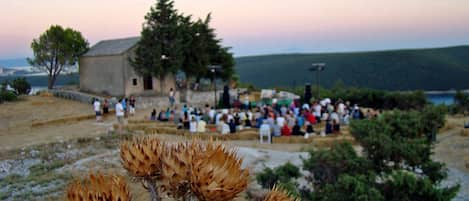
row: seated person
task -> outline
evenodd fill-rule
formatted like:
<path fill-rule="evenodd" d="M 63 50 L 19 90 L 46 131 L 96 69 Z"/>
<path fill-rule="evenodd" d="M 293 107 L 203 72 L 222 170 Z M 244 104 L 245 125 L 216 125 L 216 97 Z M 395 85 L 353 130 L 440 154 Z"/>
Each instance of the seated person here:
<path fill-rule="evenodd" d="M 156 111 L 154 108 L 152 112 L 151 111 L 150 120 L 152 121 L 156 121 Z"/>
<path fill-rule="evenodd" d="M 304 136 L 305 133 L 301 131 L 301 127 L 299 126 L 298 121 L 297 122 L 292 129 L 292 135 L 297 136 Z"/>
<path fill-rule="evenodd" d="M 204 120 L 200 120 L 197 124 L 197 132 L 200 133 L 204 133 L 206 130 L 206 122 Z"/>
<path fill-rule="evenodd" d="M 313 126 L 310 122 L 306 122 L 306 133 L 310 135 L 313 134 L 314 134 L 314 130 Z"/>
<path fill-rule="evenodd" d="M 328 134 L 332 134 L 333 132 L 333 127 L 330 121 L 329 120 L 327 121 L 326 122 L 325 128 L 325 132 L 326 136 Z"/>
<path fill-rule="evenodd" d="M 333 132 L 335 133 L 339 133 L 340 131 L 340 123 L 339 123 L 335 120 L 334 119 L 332 124 L 333 126 Z"/>
<path fill-rule="evenodd" d="M 228 124 L 223 121 L 220 122 L 221 126 L 221 133 L 222 135 L 229 134 L 230 132 L 230 128 Z"/>
<path fill-rule="evenodd" d="M 229 123 L 229 127 L 230 133 L 235 133 L 236 131 L 236 125 L 234 120 L 232 118 Z"/>
<path fill-rule="evenodd" d="M 272 127 L 272 135 L 276 137 L 280 137 L 281 135 L 281 129 L 279 125 L 278 124 L 274 124 Z"/>
<path fill-rule="evenodd" d="M 182 120 L 183 125 L 184 129 L 185 129 L 189 130 L 190 126 L 190 124 L 188 112 L 184 112 L 184 116 Z"/>
<path fill-rule="evenodd" d="M 164 122 L 169 120 L 167 119 L 165 114 L 163 110 L 161 110 L 158 115 L 158 121 L 163 121 Z"/>
<path fill-rule="evenodd" d="M 260 128 L 263 123 L 264 118 L 262 117 L 260 117 L 256 119 L 256 128 Z"/>
<path fill-rule="evenodd" d="M 252 126 L 251 120 L 248 118 L 246 118 L 245 121 L 245 128 L 251 128 Z"/>
<path fill-rule="evenodd" d="M 190 122 L 190 126 L 189 130 L 191 134 L 192 133 L 193 134 L 197 132 L 197 122 L 196 122 L 194 117 L 192 117 Z"/>
<path fill-rule="evenodd" d="M 284 125 L 281 130 L 282 137 L 283 136 L 289 136 L 291 135 L 291 131 L 289 127 L 288 128 L 288 124 L 284 124 Z"/>

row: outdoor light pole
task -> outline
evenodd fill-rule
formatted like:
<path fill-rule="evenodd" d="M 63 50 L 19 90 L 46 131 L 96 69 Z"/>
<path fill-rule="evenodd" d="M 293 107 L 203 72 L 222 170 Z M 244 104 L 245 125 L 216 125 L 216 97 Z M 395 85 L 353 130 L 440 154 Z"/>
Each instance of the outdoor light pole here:
<path fill-rule="evenodd" d="M 319 101 L 320 97 L 320 72 L 325 70 L 326 64 L 327 63 L 312 63 L 312 67 L 308 70 L 312 71 L 310 72 L 316 72 L 317 89 L 317 98 Z M 314 77 L 314 73 L 313 73 L 313 77 Z"/>
<path fill-rule="evenodd" d="M 218 68 L 219 70 L 220 66 L 215 65 L 211 65 L 210 68 L 211 73 L 213 73 L 213 77 L 214 91 L 214 108 L 217 109 L 217 95 L 216 78 L 216 73 Z"/>

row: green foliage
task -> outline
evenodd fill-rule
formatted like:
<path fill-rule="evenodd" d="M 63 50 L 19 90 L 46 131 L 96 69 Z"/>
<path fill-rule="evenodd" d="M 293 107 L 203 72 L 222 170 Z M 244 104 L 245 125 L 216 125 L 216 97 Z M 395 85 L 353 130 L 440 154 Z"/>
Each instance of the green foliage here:
<path fill-rule="evenodd" d="M 454 97 L 455 106 L 454 111 L 454 113 L 458 113 L 465 114 L 469 112 L 469 95 L 466 94 L 458 90 Z"/>
<path fill-rule="evenodd" d="M 352 176 L 345 174 L 339 176 L 339 178 L 337 182 L 333 184 L 328 184 L 322 189 L 317 192 L 313 192 L 312 194 L 314 200 L 323 201 L 383 201 L 385 200 L 380 191 L 374 185 L 373 177 L 369 177 L 362 175 Z"/>
<path fill-rule="evenodd" d="M 145 76 L 154 76 L 159 78 L 161 90 L 164 88 L 164 78 L 168 75 L 182 71 L 186 74 L 187 78 L 194 78 L 198 79 L 212 76 L 209 72 L 209 65 L 220 65 L 223 71 L 216 77 L 229 80 L 234 73 L 234 60 L 232 54 L 228 52 L 229 48 L 222 47 L 221 43 L 221 39 L 216 38 L 215 30 L 209 26 L 211 19 L 210 14 L 203 20 L 192 21 L 191 16 L 184 16 L 177 11 L 174 7 L 174 1 L 170 0 L 159 0 L 146 16 L 140 40 L 135 51 L 135 56 L 129 59 L 136 72 Z"/>
<path fill-rule="evenodd" d="M 344 87 L 339 82 L 336 86 L 331 89 L 320 88 L 320 93 L 321 97 L 327 97 L 336 100 L 342 99 L 361 106 L 388 110 L 397 109 L 404 110 L 417 109 L 421 109 L 428 104 L 425 94 L 421 91 L 405 92 L 392 92 L 383 90 L 363 88 L 348 87 Z M 304 87 L 298 87 L 294 88 L 280 88 L 283 90 L 290 91 L 296 94 L 303 96 L 304 94 Z M 316 98 L 317 96 L 317 87 L 313 86 L 312 89 L 313 97 Z"/>
<path fill-rule="evenodd" d="M 391 201 L 444 201 L 444 200 L 448 201 L 455 197 L 459 189 L 459 186 L 456 186 L 448 188 L 439 188 L 428 179 L 426 178 L 419 178 L 414 175 L 413 174 L 401 171 L 399 171 L 392 174 L 389 179 L 387 179 L 383 185 L 383 189 L 382 192 L 386 200 Z"/>
<path fill-rule="evenodd" d="M 88 42 L 84 39 L 81 33 L 70 28 L 65 29 L 59 25 L 53 25 L 30 44 L 34 54 L 34 58 L 28 58 L 29 64 L 42 70 L 48 74 L 48 88 L 52 89 L 57 78 L 65 67 L 77 65 L 76 64 L 80 56 L 86 52 L 89 48 Z"/>
<path fill-rule="evenodd" d="M 8 87 L 9 83 L 8 81 L 3 81 L 0 85 L 0 103 L 13 101 L 17 100 L 17 96 L 14 92 L 7 90 L 7 85 Z"/>
<path fill-rule="evenodd" d="M 422 132 L 427 135 L 432 133 L 436 133 L 439 129 L 443 127 L 445 123 L 445 116 L 447 112 L 447 108 L 444 106 L 428 106 L 424 108 L 423 109 L 420 114 L 420 121 L 422 128 Z"/>
<path fill-rule="evenodd" d="M 367 52 L 310 54 L 292 54 L 257 56 L 236 58 L 236 71 L 240 74 L 241 82 L 253 83 L 257 87 L 263 88 L 268 87 L 291 87 L 302 86 L 307 82 L 317 82 L 311 73 L 307 70 L 313 62 L 322 62 L 327 63 L 326 69 L 320 75 L 320 85 L 326 87 L 333 87 L 337 80 L 341 80 L 345 86 L 349 86 L 393 90 L 432 90 L 465 89 L 469 88 L 467 80 L 469 76 L 469 61 L 467 57 L 469 53 L 469 46 L 412 50 L 402 50 Z"/>
<path fill-rule="evenodd" d="M 256 179 L 259 184 L 264 188 L 271 189 L 274 185 L 279 184 L 285 184 L 285 187 L 291 187 L 291 184 L 287 184 L 290 182 L 292 178 L 297 178 L 301 176 L 301 173 L 299 172 L 299 168 L 295 166 L 289 162 L 287 162 L 287 163 L 272 170 L 271 168 L 266 168 L 261 172 L 256 175 Z"/>
<path fill-rule="evenodd" d="M 160 78 L 160 90 L 164 90 L 164 79 L 167 75 L 176 73 L 180 69 L 184 59 L 183 50 L 183 42 L 181 18 L 177 13 L 177 10 L 173 7 L 174 2 L 171 0 L 159 0 L 150 10 L 145 17 L 145 22 L 141 32 L 141 36 L 136 48 L 134 57 L 129 59 L 136 72 L 145 76 L 154 76 Z"/>
<path fill-rule="evenodd" d="M 309 151 L 309 158 L 303 159 L 303 169 L 312 173 L 314 173 L 312 178 L 308 179 L 316 186 L 321 186 L 325 184 L 332 183 L 336 182 L 338 178 L 341 174 L 347 174 L 351 175 L 366 174 L 371 167 L 369 162 L 363 158 L 358 156 L 350 143 L 345 142 L 333 145 L 329 151 L 324 149 L 316 151 Z"/>
<path fill-rule="evenodd" d="M 11 83 L 11 87 L 14 89 L 16 94 L 19 95 L 25 95 L 29 94 L 31 90 L 31 86 L 27 81 L 25 77 L 21 77 L 14 79 Z"/>
<path fill-rule="evenodd" d="M 311 177 L 306 177 L 314 191 L 307 189 L 300 189 L 299 194 L 305 200 L 335 201 L 340 200 L 386 200 L 425 201 L 429 200 L 448 201 L 455 197 L 459 189 L 458 185 L 450 187 L 441 187 L 440 182 L 448 176 L 443 163 L 436 162 L 431 160 L 431 145 L 425 138 L 425 132 L 431 129 L 440 127 L 444 121 L 444 114 L 441 107 L 428 106 L 421 111 L 394 111 L 383 114 L 382 118 L 352 122 L 351 132 L 363 148 L 363 157 L 356 154 L 352 146 L 348 143 L 335 145 L 329 150 L 310 151 L 309 158 L 303 160 L 303 169 L 311 173 Z"/>
<path fill-rule="evenodd" d="M 431 151 L 431 144 L 427 143 L 425 132 L 430 128 L 437 128 L 444 123 L 444 112 L 439 112 L 440 109 L 432 106 L 426 108 L 421 112 L 411 111 L 407 112 L 395 111 L 384 113 L 382 118 L 370 120 L 353 121 L 351 125 L 351 132 L 362 145 L 367 158 L 372 161 L 375 171 L 380 172 L 382 171 L 389 172 L 396 169 L 400 169 L 403 164 L 412 169 L 416 168 L 430 161 Z"/>

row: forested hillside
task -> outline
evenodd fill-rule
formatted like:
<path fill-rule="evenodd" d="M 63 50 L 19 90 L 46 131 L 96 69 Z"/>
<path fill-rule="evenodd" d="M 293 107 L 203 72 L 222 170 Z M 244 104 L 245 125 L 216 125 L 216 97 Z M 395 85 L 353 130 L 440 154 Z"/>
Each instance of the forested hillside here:
<path fill-rule="evenodd" d="M 456 47 L 425 49 L 399 50 L 368 52 L 342 53 L 308 54 L 296 54 L 274 55 L 242 57 L 236 59 L 236 69 L 240 77 L 241 82 L 254 84 L 259 87 L 287 87 L 303 85 L 307 82 L 316 82 L 316 76 L 307 70 L 312 63 L 319 62 L 327 63 L 326 70 L 320 73 L 320 84 L 329 88 L 339 81 L 348 86 L 353 86 L 392 90 L 432 90 L 465 89 L 469 88 L 469 46 L 458 46 Z"/>

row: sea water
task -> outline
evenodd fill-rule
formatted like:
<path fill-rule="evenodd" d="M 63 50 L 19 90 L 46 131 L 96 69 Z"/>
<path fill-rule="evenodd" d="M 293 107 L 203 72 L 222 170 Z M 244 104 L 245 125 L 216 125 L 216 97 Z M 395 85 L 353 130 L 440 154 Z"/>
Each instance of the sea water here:
<path fill-rule="evenodd" d="M 428 100 L 429 101 L 435 105 L 442 105 L 440 104 L 446 105 L 450 105 L 454 104 L 454 94 L 446 93 L 448 94 L 428 94 L 426 95 Z"/>

